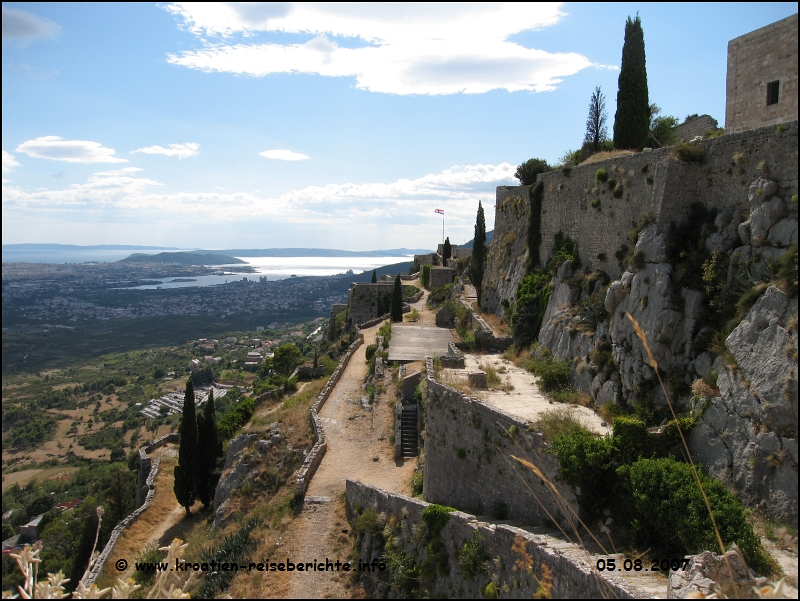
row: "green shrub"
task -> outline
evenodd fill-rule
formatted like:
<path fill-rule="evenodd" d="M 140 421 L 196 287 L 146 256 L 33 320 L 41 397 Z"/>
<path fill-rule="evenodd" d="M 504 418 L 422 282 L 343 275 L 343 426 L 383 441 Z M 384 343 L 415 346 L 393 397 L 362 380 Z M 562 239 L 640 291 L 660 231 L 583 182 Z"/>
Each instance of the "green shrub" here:
<path fill-rule="evenodd" d="M 485 558 L 484 547 L 484 540 L 481 534 L 476 530 L 474 530 L 470 541 L 463 543 L 462 549 L 458 555 L 458 562 L 463 574 L 466 579 L 471 580 L 478 574 Z"/>
<path fill-rule="evenodd" d="M 462 460 L 466 458 L 466 452 L 463 448 L 459 448 L 457 451 L 457 457 Z"/>
<path fill-rule="evenodd" d="M 570 261 L 573 269 L 579 268 L 581 264 L 577 242 L 559 230 L 554 237 L 554 244 L 551 252 L 551 256 L 546 269 L 552 273 L 564 262 L 568 260 Z"/>
<path fill-rule="evenodd" d="M 374 357 L 377 350 L 377 344 L 369 344 L 365 349 L 365 356 L 367 362 L 371 362 Z"/>
<path fill-rule="evenodd" d="M 392 332 L 392 323 L 390 319 L 380 327 L 378 331 L 378 335 L 383 337 L 383 344 L 384 348 L 389 348 Z"/>
<path fill-rule="evenodd" d="M 613 197 L 618 199 L 622 197 L 624 192 L 624 188 L 622 184 L 619 184 L 614 188 L 612 193 Z"/>
<path fill-rule="evenodd" d="M 457 510 L 455 508 L 436 504 L 431 504 L 423 510 L 420 516 L 420 520 L 427 526 L 427 540 L 429 541 L 436 537 L 440 536 L 442 530 L 448 522 L 450 518 L 450 513 Z"/>
<path fill-rule="evenodd" d="M 628 466 L 622 466 L 617 471 L 621 479 L 622 487 L 631 498 L 633 518 L 631 522 L 634 535 L 639 543 L 661 553 L 685 555 L 708 549 L 719 551 L 714 528 L 702 495 L 690 465 L 678 462 L 671 458 L 641 459 Z M 711 506 L 719 533 L 726 547 L 735 542 L 740 548 L 749 566 L 760 572 L 770 569 L 770 561 L 751 525 L 741 504 L 720 482 L 699 474 L 700 482 Z"/>
<path fill-rule="evenodd" d="M 592 200 L 591 204 L 592 208 L 599 210 L 601 209 L 601 204 L 600 199 L 596 198 Z"/>
<path fill-rule="evenodd" d="M 675 153 L 678 159 L 683 161 L 701 163 L 705 161 L 705 149 L 697 144 L 689 144 L 682 142 L 675 147 Z"/>
<path fill-rule="evenodd" d="M 534 373 L 540 380 L 540 387 L 546 392 L 552 392 L 563 388 L 568 385 L 570 373 L 570 362 L 553 361 L 551 362 L 543 362 L 536 367 Z"/>
<path fill-rule="evenodd" d="M 374 536 L 380 533 L 383 530 L 379 524 L 377 512 L 373 509 L 367 509 L 359 516 L 357 518 L 355 522 L 354 528 L 357 533 L 369 533 Z"/>
<path fill-rule="evenodd" d="M 597 169 L 596 172 L 595 176 L 596 182 L 601 183 L 606 182 L 608 179 L 608 174 L 606 170 L 604 169 Z"/>
<path fill-rule="evenodd" d="M 646 183 L 649 185 L 653 185 L 654 181 L 653 177 L 651 176 L 647 176 L 646 179 Z"/>
<path fill-rule="evenodd" d="M 608 186 L 609 189 L 613 190 L 616 185 L 616 180 L 613 178 L 608 178 L 606 182 Z"/>
<path fill-rule="evenodd" d="M 431 265 L 423 265 L 421 272 L 421 283 L 425 289 L 429 289 L 430 275 L 431 269 Z"/>
<path fill-rule="evenodd" d="M 423 492 L 424 473 L 420 471 L 421 472 L 415 472 L 412 477 L 411 487 L 412 489 L 412 496 L 421 496 Z"/>
<path fill-rule="evenodd" d="M 552 170 L 546 160 L 533 158 L 519 165 L 514 175 L 519 180 L 522 186 L 526 186 L 534 184 L 539 174 Z"/>
<path fill-rule="evenodd" d="M 511 324 L 515 343 L 521 347 L 526 347 L 538 338 L 539 332 L 552 289 L 550 281 L 551 277 L 549 273 L 534 272 L 524 277 L 517 287 L 516 299 Z"/>

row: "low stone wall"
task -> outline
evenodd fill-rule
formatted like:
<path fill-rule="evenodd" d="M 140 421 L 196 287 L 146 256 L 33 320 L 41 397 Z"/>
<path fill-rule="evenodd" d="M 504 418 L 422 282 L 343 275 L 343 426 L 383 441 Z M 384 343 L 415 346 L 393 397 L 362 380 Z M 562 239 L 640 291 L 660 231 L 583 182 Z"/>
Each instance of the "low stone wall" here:
<path fill-rule="evenodd" d="M 513 342 L 513 338 L 510 336 L 496 337 L 491 327 L 487 324 L 483 318 L 473 312 L 472 315 L 472 325 L 479 347 L 485 349 L 493 351 L 504 351 L 508 349 Z"/>
<path fill-rule="evenodd" d="M 487 585 L 493 581 L 497 595 L 506 598 L 531 598 L 539 587 L 538 581 L 547 580 L 546 567 L 552 584 L 549 594 L 554 598 L 645 598 L 651 596 L 606 572 L 599 572 L 596 567 L 556 546 L 551 538 L 537 535 L 513 526 L 481 522 L 473 515 L 454 510 L 441 532 L 441 538 L 448 557 L 445 571 L 437 573 L 423 593 L 431 598 L 484 598 Z M 385 521 L 393 531 L 393 540 L 399 542 L 399 549 L 411 555 L 418 566 L 428 558 L 425 547 L 414 540 L 414 532 L 428 503 L 348 479 L 346 483 L 346 498 L 349 518 L 354 519 L 358 510 L 373 510 L 379 514 L 379 523 Z M 482 537 L 483 559 L 489 560 L 491 576 L 479 568 L 471 579 L 466 576 L 458 562 L 458 555 L 465 543 L 472 541 L 475 531 Z M 359 556 L 362 562 L 370 562 L 373 558 L 383 561 L 384 536 L 365 533 L 360 540 Z M 387 572 L 367 573 L 364 584 L 368 594 L 374 598 L 387 598 L 391 573 Z M 519 554 L 524 549 L 529 558 Z M 517 569 L 521 561 L 524 569 Z"/>
<path fill-rule="evenodd" d="M 391 317 L 391 313 L 388 313 L 383 315 L 360 324 L 356 327 L 360 330 L 369 328 L 374 326 Z"/>
<path fill-rule="evenodd" d="M 151 469 L 152 460 L 148 455 L 157 449 L 168 443 L 178 444 L 180 440 L 180 433 L 171 433 L 163 436 L 151 443 L 140 448 L 138 453 L 139 455 L 139 466 L 137 480 L 137 507 L 141 505 L 144 501 L 144 490 L 147 490 L 146 485 L 146 480 L 149 476 Z"/>
<path fill-rule="evenodd" d="M 418 279 L 420 274 L 417 272 L 413 274 L 403 275 L 401 273 L 400 277 L 401 281 L 413 281 Z"/>
<path fill-rule="evenodd" d="M 548 452 L 550 446 L 539 433 L 528 431 L 528 423 L 436 381 L 432 359 L 427 358 L 427 398 L 424 407 L 426 469 L 424 475 L 425 498 L 430 501 L 482 514 L 502 515 L 534 525 L 551 522 L 558 523 L 565 531 L 574 532 L 578 506 L 574 494 L 569 488 L 556 482 L 558 460 Z M 538 473 L 518 462 L 513 455 L 537 467 Z"/>
<path fill-rule="evenodd" d="M 310 418 L 316 441 L 297 474 L 295 481 L 295 493 L 297 497 L 303 497 L 311 480 L 323 458 L 327 449 L 327 443 L 322 423 L 318 416 L 319 412 L 343 373 L 351 357 L 363 342 L 363 334 L 359 331 L 355 340 L 350 346 L 329 379 L 310 411 Z"/>
<path fill-rule="evenodd" d="M 124 530 L 132 525 L 141 514 L 149 508 L 152 503 L 155 493 L 154 483 L 159 469 L 160 458 L 152 459 L 148 458 L 149 472 L 144 484 L 148 491 L 143 503 L 135 510 L 125 518 L 119 522 L 112 532 L 108 541 L 90 571 L 84 584 L 87 588 L 94 584 L 102 572 L 105 564 Z M 175 442 L 171 437 L 178 436 L 175 434 L 168 434 L 146 447 L 140 448 L 140 466 L 142 457 L 142 451 L 149 449 L 148 453 L 169 442 Z"/>
<path fill-rule="evenodd" d="M 450 342 L 448 345 L 448 354 L 439 357 L 442 366 L 447 368 L 462 369 L 465 367 L 465 359 L 464 355 L 454 342 Z"/>
<path fill-rule="evenodd" d="M 415 303 L 419 301 L 422 297 L 424 295 L 424 291 L 423 290 L 419 290 L 416 294 L 412 295 L 413 296 L 403 298 L 403 302 L 408 303 Z"/>

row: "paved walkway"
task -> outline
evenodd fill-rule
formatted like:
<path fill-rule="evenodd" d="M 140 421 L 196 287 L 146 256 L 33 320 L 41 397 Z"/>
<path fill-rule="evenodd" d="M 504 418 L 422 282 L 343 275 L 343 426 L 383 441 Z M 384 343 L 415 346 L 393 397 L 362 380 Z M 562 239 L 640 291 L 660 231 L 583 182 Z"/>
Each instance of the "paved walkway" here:
<path fill-rule="evenodd" d="M 403 362 L 421 360 L 428 356 L 440 356 L 448 353 L 448 344 L 454 341 L 451 332 L 447 329 L 428 326 L 423 326 L 411 323 L 394 323 L 392 327 L 392 335 L 389 348 L 389 362 L 399 361 Z"/>
<path fill-rule="evenodd" d="M 389 402 L 393 391 L 383 394 L 375 405 L 365 407 L 360 401 L 367 393 L 362 387 L 367 371 L 365 347 L 374 341 L 379 325 L 364 331 L 365 341 L 353 355 L 344 373 L 320 412 L 328 443 L 327 452 L 309 486 L 303 510 L 282 539 L 287 542 L 276 549 L 276 556 L 288 557 L 295 561 L 351 560 L 346 533 L 350 527 L 344 516 L 342 502 L 347 478 L 356 479 L 397 493 L 410 494 L 410 480 L 418 459 L 396 462 L 393 457 L 394 449 L 388 438 L 393 432 L 393 409 Z M 336 598 L 351 597 L 352 591 L 346 588 L 344 578 L 330 572 L 293 572 L 289 577 L 286 598 Z M 388 379 L 380 384 L 389 387 Z"/>

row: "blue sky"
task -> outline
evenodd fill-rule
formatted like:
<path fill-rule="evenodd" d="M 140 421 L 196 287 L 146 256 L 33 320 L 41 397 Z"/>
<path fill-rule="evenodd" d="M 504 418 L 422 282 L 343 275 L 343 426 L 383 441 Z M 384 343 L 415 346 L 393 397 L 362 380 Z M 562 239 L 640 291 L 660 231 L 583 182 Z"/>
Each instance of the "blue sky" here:
<path fill-rule="evenodd" d="M 471 238 L 479 199 L 485 205 L 488 228 L 493 226 L 494 186 L 515 184 L 514 167 L 530 157 L 542 157 L 553 163 L 582 142 L 589 98 L 596 85 L 606 94 L 611 130 L 626 16 L 640 13 L 644 28 L 650 98 L 668 115 L 709 114 L 724 124 L 727 41 L 797 12 L 797 3 L 641 4 L 378 5 L 226 4 L 73 4 L 3 3 L 3 122 L 3 243 L 135 244 L 192 247 L 328 247 L 356 250 L 402 247 L 433 247 L 441 236 L 441 221 L 434 208 L 445 209 L 448 236 L 457 244 Z"/>

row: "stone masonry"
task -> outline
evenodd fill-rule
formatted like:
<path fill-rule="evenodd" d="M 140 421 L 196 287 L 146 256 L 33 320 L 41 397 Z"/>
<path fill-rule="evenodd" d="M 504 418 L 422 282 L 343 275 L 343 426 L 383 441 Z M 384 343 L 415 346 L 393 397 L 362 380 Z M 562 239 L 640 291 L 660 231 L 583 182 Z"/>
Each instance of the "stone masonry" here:
<path fill-rule="evenodd" d="M 734 39 L 728 43 L 726 94 L 726 112 L 725 129 L 734 132 L 798 120 L 798 14 L 789 17 Z M 778 82 L 778 103 L 767 105 L 767 85 L 772 82 Z"/>
<path fill-rule="evenodd" d="M 624 245 L 629 245 L 628 229 L 634 227 L 640 215 L 648 211 L 655 217 L 658 235 L 662 234 L 671 221 L 681 219 L 693 202 L 702 202 L 708 209 L 749 212 L 748 190 L 752 180 L 765 170 L 787 197 L 797 193 L 797 120 L 780 132 L 773 126 L 718 137 L 698 142 L 705 150 L 705 162 L 688 164 L 673 157 L 673 147 L 614 158 L 565 170 L 556 170 L 539 175 L 545 187 L 541 213 L 541 241 L 539 249 L 542 262 L 546 262 L 552 251 L 555 235 L 560 231 L 578 241 L 582 263 L 607 272 L 613 280 L 623 272 L 614 255 Z M 517 286 L 525 274 L 528 255 L 526 242 L 532 186 L 508 187 L 497 187 L 495 237 L 489 248 L 483 295 L 485 309 L 502 316 L 502 299 L 513 302 Z M 620 198 L 615 198 L 608 185 L 596 182 L 596 173 L 600 168 L 623 189 Z M 592 207 L 592 200 L 597 200 L 596 208 Z"/>

